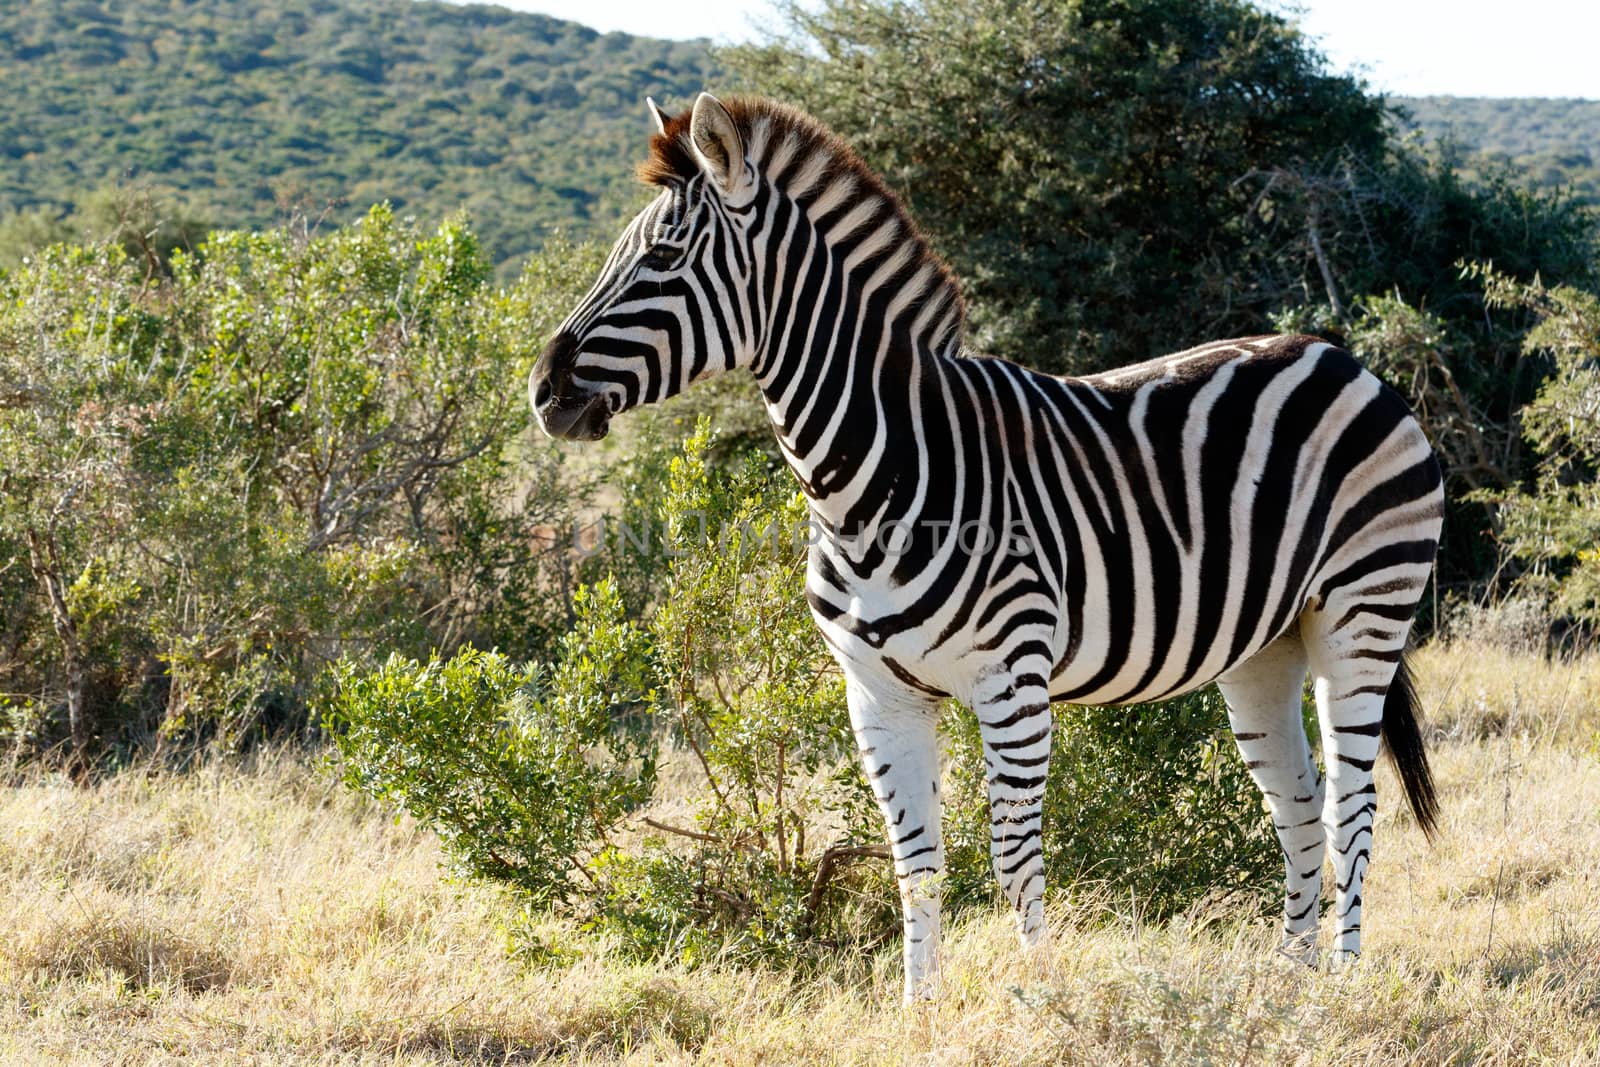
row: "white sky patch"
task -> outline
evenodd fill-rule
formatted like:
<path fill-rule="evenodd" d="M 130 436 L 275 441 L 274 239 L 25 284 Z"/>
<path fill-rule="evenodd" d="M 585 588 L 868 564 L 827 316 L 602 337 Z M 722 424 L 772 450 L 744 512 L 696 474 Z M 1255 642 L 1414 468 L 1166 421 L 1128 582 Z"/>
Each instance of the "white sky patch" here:
<path fill-rule="evenodd" d="M 1600 61 L 1595 56 L 1600 37 L 1600 4 L 1590 0 L 1521 0 L 1508 4 L 1498 0 L 1321 0 L 1301 5 L 1276 4 L 1277 10 L 1298 11 L 1301 27 L 1329 57 L 1335 70 L 1363 72 L 1374 89 L 1396 95 L 1429 95 L 1600 98 Z"/>
<path fill-rule="evenodd" d="M 1419 0 L 1264 0 L 1263 5 L 1297 18 L 1338 71 L 1362 73 L 1374 89 L 1394 95 L 1545 96 L 1600 99 L 1600 2 L 1589 0 Z M 580 22 L 599 30 L 675 39 L 706 37 L 723 44 L 754 39 L 757 27 L 779 24 L 770 0 L 697 0 L 689 4 L 649 0 L 503 0 L 503 6 Z"/>

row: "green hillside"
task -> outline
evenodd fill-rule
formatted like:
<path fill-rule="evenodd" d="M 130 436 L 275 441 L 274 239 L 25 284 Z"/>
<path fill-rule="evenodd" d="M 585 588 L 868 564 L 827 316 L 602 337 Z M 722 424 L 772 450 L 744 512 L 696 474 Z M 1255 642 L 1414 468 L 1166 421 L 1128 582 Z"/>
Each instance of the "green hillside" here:
<path fill-rule="evenodd" d="M 607 236 L 641 195 L 630 174 L 647 128 L 642 97 L 682 101 L 710 81 L 713 64 L 706 42 L 673 42 L 593 31 L 578 24 L 489 6 L 463 6 L 420 0 L 285 0 L 268 4 L 231 0 L 13 0 L 0 6 L 0 81 L 7 89 L 0 114 L 0 222 L 10 247 L 69 232 L 110 187 L 132 181 L 172 190 L 175 206 L 202 226 L 270 225 L 292 204 L 344 221 L 382 198 L 431 220 L 464 206 L 496 263 L 508 269 L 558 228 L 577 236 Z M 1506 159 L 1535 183 L 1573 182 L 1584 196 L 1600 203 L 1600 102 L 1431 98 L 1400 99 L 1426 137 L 1450 135 L 1466 149 L 1479 146 Z"/>
<path fill-rule="evenodd" d="M 1427 139 L 1449 139 L 1469 154 L 1477 152 L 1510 166 L 1533 184 L 1547 186 L 1569 183 L 1582 198 L 1600 205 L 1600 101 L 1568 99 L 1504 99 L 1430 96 L 1396 100 L 1408 114 L 1403 125 L 1420 130 Z"/>
<path fill-rule="evenodd" d="M 229 0 L 11 0 L 0 7 L 0 80 L 7 92 L 0 118 L 0 218 L 16 211 L 68 215 L 93 192 L 129 178 L 175 187 L 190 214 L 224 225 L 261 224 L 280 218 L 285 201 L 319 209 L 332 200 L 349 205 L 334 214 L 343 220 L 381 198 L 430 218 L 465 206 L 497 263 L 516 259 L 537 246 L 554 227 L 582 234 L 604 232 L 640 197 L 630 173 L 648 127 L 642 100 L 647 93 L 678 101 L 705 84 L 709 60 L 706 45 L 597 33 L 577 24 L 493 7 L 392 0 L 276 0 L 272 4 Z"/>

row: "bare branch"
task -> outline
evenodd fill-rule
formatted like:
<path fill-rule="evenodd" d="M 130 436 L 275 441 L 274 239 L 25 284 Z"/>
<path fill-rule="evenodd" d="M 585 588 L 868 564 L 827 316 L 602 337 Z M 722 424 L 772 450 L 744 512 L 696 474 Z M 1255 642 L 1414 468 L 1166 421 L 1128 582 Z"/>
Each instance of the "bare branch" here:
<path fill-rule="evenodd" d="M 810 932 L 817 916 L 823 894 L 842 860 L 865 858 L 883 859 L 890 858 L 889 848 L 883 845 L 866 846 L 829 846 L 820 858 L 814 879 L 807 897 L 804 922 L 805 929 Z"/>
<path fill-rule="evenodd" d="M 683 837 L 710 842 L 725 846 L 723 839 L 715 835 L 676 826 L 662 822 L 647 816 L 641 818 L 642 822 L 654 828 Z"/>

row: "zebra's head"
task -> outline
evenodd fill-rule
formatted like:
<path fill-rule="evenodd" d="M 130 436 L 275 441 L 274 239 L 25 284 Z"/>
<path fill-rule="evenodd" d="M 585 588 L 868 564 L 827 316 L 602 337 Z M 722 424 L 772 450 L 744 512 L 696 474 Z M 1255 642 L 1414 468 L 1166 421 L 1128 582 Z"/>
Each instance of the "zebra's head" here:
<path fill-rule="evenodd" d="M 693 381 L 750 362 L 754 353 L 750 276 L 753 261 L 747 229 L 757 186 L 756 170 L 746 158 L 744 139 L 730 112 L 715 98 L 702 92 L 691 111 L 673 118 L 649 101 L 656 128 L 651 155 L 639 173 L 661 191 L 625 228 L 591 289 L 546 348 L 529 377 L 530 397 L 541 428 L 551 437 L 594 441 L 606 435 L 610 417 L 626 409 L 675 395 Z"/>

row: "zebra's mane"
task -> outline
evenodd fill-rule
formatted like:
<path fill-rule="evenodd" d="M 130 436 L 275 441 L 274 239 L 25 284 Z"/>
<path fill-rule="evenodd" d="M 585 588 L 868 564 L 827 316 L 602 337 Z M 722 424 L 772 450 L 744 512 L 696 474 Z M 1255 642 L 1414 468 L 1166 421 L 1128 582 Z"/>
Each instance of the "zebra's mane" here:
<path fill-rule="evenodd" d="M 842 138 L 804 111 L 761 97 L 736 96 L 721 101 L 743 136 L 748 156 L 770 180 L 802 202 L 831 201 L 830 192 L 843 185 L 847 201 L 856 209 L 876 198 L 889 209 L 898 225 L 894 230 L 896 244 L 903 250 L 905 278 L 924 281 L 925 290 L 918 303 L 943 310 L 940 339 L 964 333 L 965 306 L 957 277 L 935 251 L 899 199 Z M 691 108 L 665 122 L 665 131 L 652 136 L 649 157 L 638 166 L 639 177 L 648 184 L 664 186 L 688 180 L 700 172 L 690 141 Z"/>

